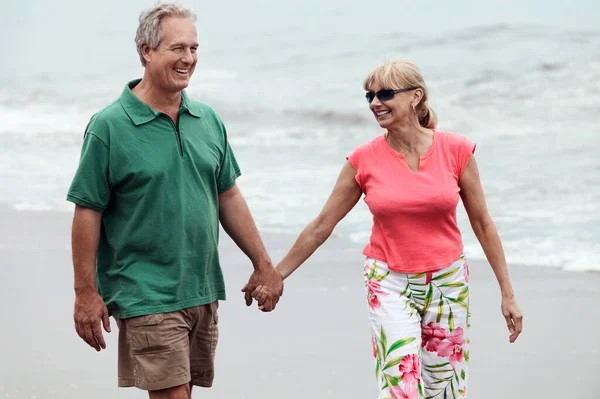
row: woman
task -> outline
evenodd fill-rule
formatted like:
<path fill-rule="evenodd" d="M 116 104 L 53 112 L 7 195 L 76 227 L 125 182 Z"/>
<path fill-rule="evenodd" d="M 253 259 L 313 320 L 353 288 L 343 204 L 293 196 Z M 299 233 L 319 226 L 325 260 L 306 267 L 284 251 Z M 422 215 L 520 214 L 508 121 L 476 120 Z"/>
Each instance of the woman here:
<path fill-rule="evenodd" d="M 522 316 L 513 294 L 501 242 L 493 221 L 488 212 L 474 155 L 475 144 L 462 136 L 436 130 L 437 117 L 428 104 L 427 89 L 420 72 L 414 64 L 405 60 L 389 60 L 374 68 L 364 81 L 366 97 L 373 115 L 385 133 L 358 147 L 349 155 L 332 192 L 322 211 L 302 232 L 290 251 L 277 267 L 284 279 L 296 270 L 330 235 L 337 224 L 355 205 L 362 195 L 374 217 L 370 240 L 362 251 L 366 258 L 364 272 L 372 331 L 373 351 L 380 391 L 379 398 L 410 399 L 422 397 L 466 398 L 469 354 L 469 272 L 456 219 L 456 209 L 460 195 L 473 229 L 497 278 L 502 295 L 501 308 L 510 332 L 509 342 L 514 342 L 522 331 Z M 269 310 L 273 306 L 267 289 L 260 286 L 250 291 L 262 310 Z"/>

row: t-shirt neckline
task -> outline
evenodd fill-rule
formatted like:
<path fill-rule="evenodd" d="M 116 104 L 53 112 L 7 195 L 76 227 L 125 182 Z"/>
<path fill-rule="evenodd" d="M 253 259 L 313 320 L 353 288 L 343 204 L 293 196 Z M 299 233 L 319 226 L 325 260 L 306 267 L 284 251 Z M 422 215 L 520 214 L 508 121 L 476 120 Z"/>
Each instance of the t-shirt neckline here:
<path fill-rule="evenodd" d="M 405 159 L 405 154 L 398 152 L 387 142 L 386 138 L 387 132 L 380 136 L 380 140 L 383 141 L 383 146 L 394 156 L 400 158 Z M 439 136 L 438 138 L 439 133 L 436 129 L 432 129 L 433 133 L 433 138 L 432 143 L 426 153 L 420 156 L 420 160 L 423 160 L 429 157 L 433 152 L 436 146 L 437 140 L 438 142 Z"/>

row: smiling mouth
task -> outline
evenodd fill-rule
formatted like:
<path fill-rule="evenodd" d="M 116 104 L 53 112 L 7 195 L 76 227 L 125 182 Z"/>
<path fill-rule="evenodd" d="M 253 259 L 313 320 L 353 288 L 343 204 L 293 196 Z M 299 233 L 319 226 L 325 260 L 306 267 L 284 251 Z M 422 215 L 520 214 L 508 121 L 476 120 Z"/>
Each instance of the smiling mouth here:
<path fill-rule="evenodd" d="M 375 112 L 376 117 L 379 118 L 380 118 L 391 113 L 391 111 L 387 110 L 385 111 L 383 111 Z"/>
<path fill-rule="evenodd" d="M 180 74 L 184 75 L 188 73 L 189 69 L 185 69 L 177 68 L 173 70 L 179 74 Z"/>

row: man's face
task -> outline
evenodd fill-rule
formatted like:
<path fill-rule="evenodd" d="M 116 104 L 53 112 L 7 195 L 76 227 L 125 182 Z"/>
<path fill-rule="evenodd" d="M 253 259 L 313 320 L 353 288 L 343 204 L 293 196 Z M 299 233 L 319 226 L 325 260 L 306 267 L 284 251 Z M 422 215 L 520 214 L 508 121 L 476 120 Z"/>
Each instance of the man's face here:
<path fill-rule="evenodd" d="M 193 73 L 197 62 L 197 34 L 193 21 L 187 18 L 167 17 L 161 21 L 162 40 L 158 48 L 154 50 L 147 48 L 142 49 L 146 60 L 146 71 L 152 78 L 152 82 L 161 87 L 162 90 L 169 92 L 177 92 L 186 88 Z"/>

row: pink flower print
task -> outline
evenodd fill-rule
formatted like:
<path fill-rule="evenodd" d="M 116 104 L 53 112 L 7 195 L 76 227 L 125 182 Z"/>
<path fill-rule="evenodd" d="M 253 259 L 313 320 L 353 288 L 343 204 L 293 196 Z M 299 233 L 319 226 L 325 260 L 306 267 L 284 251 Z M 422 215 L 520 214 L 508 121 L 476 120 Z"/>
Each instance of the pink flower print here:
<path fill-rule="evenodd" d="M 419 358 L 417 354 L 409 354 L 404 357 L 399 365 L 399 369 L 402 374 L 402 381 L 405 386 L 417 386 L 420 381 L 420 365 Z"/>
<path fill-rule="evenodd" d="M 464 345 L 465 341 L 463 337 L 463 329 L 460 327 L 458 327 L 446 337 L 447 338 L 437 345 L 437 352 L 439 356 L 445 357 L 449 357 L 449 361 L 453 369 L 457 369 L 455 367 L 457 363 L 462 363 L 464 355 L 462 346 Z"/>
<path fill-rule="evenodd" d="M 464 262 L 464 277 L 466 282 L 468 283 L 469 281 L 469 275 L 468 264 L 466 260 Z"/>
<path fill-rule="evenodd" d="M 393 399 L 418 399 L 418 393 L 417 386 L 408 385 L 403 388 L 399 386 L 394 386 L 390 387 L 390 392 Z"/>
<path fill-rule="evenodd" d="M 385 293 L 381 287 L 380 282 L 376 279 L 371 279 L 367 281 L 368 294 L 369 300 L 369 304 L 372 309 L 377 309 L 380 305 L 379 298 L 378 300 L 378 295 L 389 295 Z"/>
<path fill-rule="evenodd" d="M 380 283 L 377 279 L 371 279 L 367 281 L 368 290 L 370 295 L 386 295 L 386 294 L 382 289 Z"/>
<path fill-rule="evenodd" d="M 422 328 L 422 341 L 421 345 L 429 352 L 436 352 L 440 343 L 448 336 L 448 332 L 442 328 L 440 324 L 435 322 L 431 322 Z"/>
<path fill-rule="evenodd" d="M 381 303 L 379 301 L 378 297 L 375 295 L 373 295 L 369 294 L 369 304 L 372 309 L 376 309 L 380 307 Z"/>
<path fill-rule="evenodd" d="M 372 343 L 373 357 L 376 358 L 377 354 L 377 350 L 374 338 L 372 336 Z"/>

